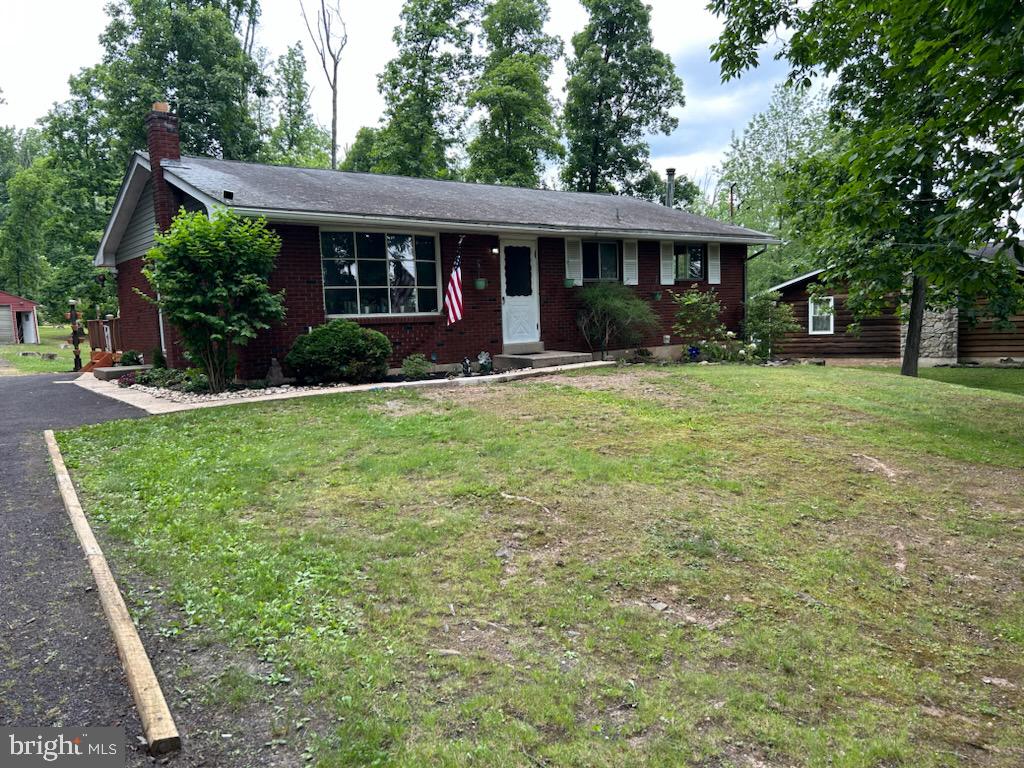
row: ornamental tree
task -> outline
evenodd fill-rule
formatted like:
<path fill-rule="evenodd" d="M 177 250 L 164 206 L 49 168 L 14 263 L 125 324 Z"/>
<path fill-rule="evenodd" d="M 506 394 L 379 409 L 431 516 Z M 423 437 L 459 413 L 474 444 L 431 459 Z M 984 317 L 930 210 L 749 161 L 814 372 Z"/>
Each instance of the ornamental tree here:
<path fill-rule="evenodd" d="M 148 252 L 143 271 L 159 298 L 145 297 L 159 306 L 165 317 L 178 331 L 188 356 L 202 367 L 214 392 L 223 390 L 233 375 L 238 349 L 256 337 L 257 333 L 284 317 L 283 292 L 273 293 L 267 283 L 281 245 L 280 238 L 268 228 L 265 219 L 245 219 L 228 209 L 218 209 L 209 218 L 202 212 L 189 213 L 181 209 L 167 232 L 157 235 L 155 247 Z"/>
<path fill-rule="evenodd" d="M 711 0 L 709 8 L 724 19 L 724 30 L 711 52 L 727 80 L 757 65 L 760 50 L 769 40 L 782 40 L 776 57 L 790 63 L 789 82 L 808 86 L 815 75 L 831 75 L 830 122 L 845 135 L 845 145 L 838 155 L 810 158 L 818 173 L 835 184 L 804 200 L 806 231 L 796 233 L 816 246 L 828 282 L 847 286 L 850 306 L 858 314 L 869 313 L 894 294 L 910 311 L 902 373 L 916 376 L 924 309 L 972 305 L 983 296 L 991 313 L 1002 320 L 1013 314 L 1021 299 L 1014 267 L 1022 255 L 1017 214 L 1024 200 L 1024 132 L 1020 116 L 1024 95 L 1024 70 L 1019 52 L 1024 46 L 1024 18 L 1019 3 L 1002 0 L 952 0 L 939 4 L 925 0 L 885 3 L 866 0 Z M 985 245 L 1003 246 L 986 259 L 978 259 L 971 251 Z"/>

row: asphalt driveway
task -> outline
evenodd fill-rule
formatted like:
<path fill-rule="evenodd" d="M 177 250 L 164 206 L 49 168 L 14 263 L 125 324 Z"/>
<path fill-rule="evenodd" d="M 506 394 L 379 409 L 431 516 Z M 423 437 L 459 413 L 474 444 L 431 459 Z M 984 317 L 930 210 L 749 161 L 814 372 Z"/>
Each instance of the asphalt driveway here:
<path fill-rule="evenodd" d="M 141 729 L 105 617 L 102 612 L 89 569 L 59 496 L 42 435 L 43 429 L 60 429 L 91 423 L 145 416 L 143 411 L 72 385 L 73 374 L 0 377 L 0 725 L 31 726 L 126 726 L 130 754 Z"/>

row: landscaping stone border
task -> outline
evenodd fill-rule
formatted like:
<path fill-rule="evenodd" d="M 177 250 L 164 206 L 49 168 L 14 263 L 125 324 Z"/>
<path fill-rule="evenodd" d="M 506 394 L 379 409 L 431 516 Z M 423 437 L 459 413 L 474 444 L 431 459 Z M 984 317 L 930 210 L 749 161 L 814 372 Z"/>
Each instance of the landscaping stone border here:
<path fill-rule="evenodd" d="M 141 409 L 153 415 L 256 402 L 263 402 L 350 392 L 360 392 L 380 390 L 471 386 L 479 384 L 499 383 L 560 373 L 575 370 L 615 366 L 616 361 L 606 360 L 515 371 L 483 376 L 459 377 L 448 379 L 435 379 L 407 382 L 387 382 L 358 385 L 341 385 L 333 387 L 276 389 L 268 393 L 264 390 L 250 390 L 257 393 L 251 396 L 239 396 L 239 392 L 227 392 L 218 397 L 189 402 L 178 402 L 165 397 L 157 397 L 150 392 L 136 387 L 122 388 L 113 381 L 103 381 L 90 374 L 84 374 L 74 380 L 75 384 L 95 393 L 106 396 Z"/>

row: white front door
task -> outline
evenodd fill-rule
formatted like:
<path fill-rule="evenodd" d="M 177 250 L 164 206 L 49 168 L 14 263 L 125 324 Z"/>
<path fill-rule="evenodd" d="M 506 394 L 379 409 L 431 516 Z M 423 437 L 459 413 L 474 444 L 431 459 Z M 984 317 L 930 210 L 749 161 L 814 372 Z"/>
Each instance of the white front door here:
<path fill-rule="evenodd" d="M 503 340 L 505 344 L 515 344 L 540 342 L 539 326 L 539 279 L 536 241 L 524 240 L 501 240 L 501 272 Z"/>

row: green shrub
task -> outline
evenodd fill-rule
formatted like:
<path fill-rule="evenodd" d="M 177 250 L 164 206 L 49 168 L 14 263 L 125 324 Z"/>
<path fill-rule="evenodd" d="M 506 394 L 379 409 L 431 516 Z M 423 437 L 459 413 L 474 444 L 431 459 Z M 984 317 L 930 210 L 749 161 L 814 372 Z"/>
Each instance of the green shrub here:
<path fill-rule="evenodd" d="M 781 353 L 786 334 L 799 331 L 800 327 L 793 315 L 792 305 L 781 301 L 781 294 L 777 292 L 766 292 L 750 298 L 747 304 L 745 327 L 745 334 L 748 341 L 757 345 L 758 354 L 765 359 Z"/>
<path fill-rule="evenodd" d="M 605 353 L 612 345 L 624 347 L 635 346 L 649 333 L 658 327 L 658 319 L 649 304 L 637 296 L 635 292 L 621 283 L 603 282 L 586 286 L 578 293 L 581 305 L 577 315 L 577 323 L 591 350 L 600 350 L 603 359 Z"/>
<path fill-rule="evenodd" d="M 403 358 L 401 370 L 403 377 L 411 380 L 422 379 L 426 377 L 432 370 L 432 365 L 425 355 L 420 353 L 416 353 Z"/>
<path fill-rule="evenodd" d="M 727 331 L 720 318 L 722 307 L 714 290 L 704 291 L 696 288 L 692 288 L 678 293 L 670 292 L 673 301 L 677 306 L 673 331 L 686 347 L 695 347 L 703 349 L 709 345 L 721 342 L 727 338 Z"/>
<path fill-rule="evenodd" d="M 128 366 L 141 365 L 143 361 L 142 354 L 135 350 L 127 350 L 122 353 L 119 364 L 123 366 Z"/>
<path fill-rule="evenodd" d="M 362 327 L 349 320 L 334 320 L 298 338 L 285 359 L 285 363 L 299 381 L 305 383 L 322 383 L 345 382 L 355 384 L 382 380 L 387 374 L 389 359 L 392 353 L 392 347 L 387 337 L 376 331 Z"/>
<path fill-rule="evenodd" d="M 152 364 L 155 369 L 167 369 L 167 363 L 166 358 L 160 346 L 156 346 L 152 352 Z"/>

